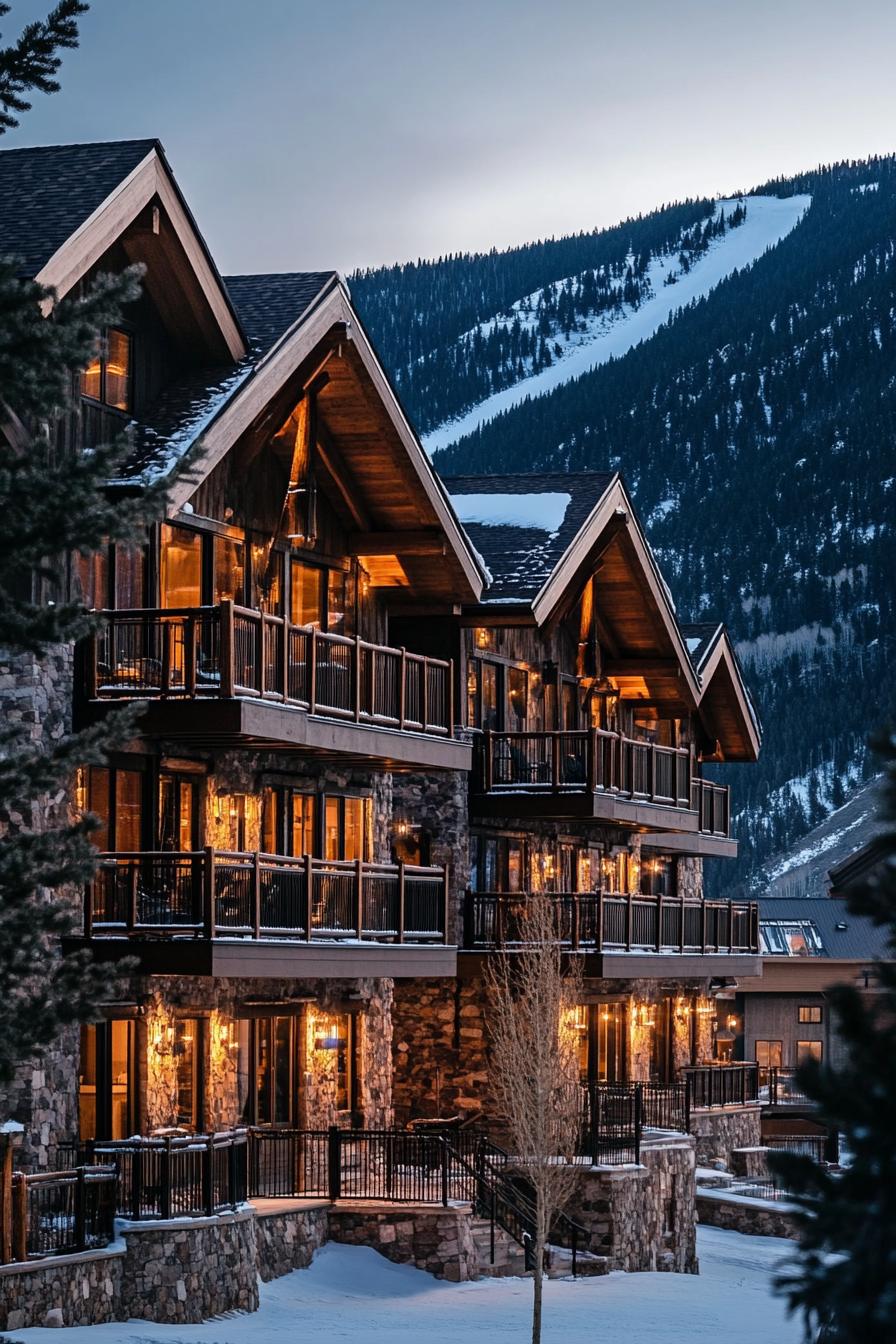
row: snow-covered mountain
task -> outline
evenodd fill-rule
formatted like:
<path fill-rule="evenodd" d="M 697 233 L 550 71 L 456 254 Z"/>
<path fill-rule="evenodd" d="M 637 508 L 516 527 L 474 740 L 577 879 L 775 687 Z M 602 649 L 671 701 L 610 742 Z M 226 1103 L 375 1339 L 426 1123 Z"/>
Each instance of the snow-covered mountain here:
<path fill-rule="evenodd" d="M 876 768 L 867 737 L 896 712 L 893 674 L 896 627 L 896 156 L 819 168 L 725 201 L 685 201 L 608 229 L 486 254 L 457 256 L 369 272 L 351 279 L 355 299 L 440 470 L 448 475 L 614 468 L 624 472 L 685 621 L 723 617 L 729 622 L 764 722 L 766 743 L 758 767 L 729 770 L 743 855 L 735 881 L 749 885 L 766 859 L 795 845 Z M 733 890 L 732 865 L 717 865 L 720 880 Z"/>

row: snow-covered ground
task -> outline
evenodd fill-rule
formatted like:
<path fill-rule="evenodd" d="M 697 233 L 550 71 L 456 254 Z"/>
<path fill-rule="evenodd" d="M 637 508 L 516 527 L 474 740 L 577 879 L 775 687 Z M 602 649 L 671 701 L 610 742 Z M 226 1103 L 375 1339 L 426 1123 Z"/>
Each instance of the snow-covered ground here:
<path fill-rule="evenodd" d="M 296 1272 L 261 1288 L 261 1310 L 250 1316 L 233 1316 L 197 1326 L 160 1326 L 144 1322 L 68 1329 L 25 1329 L 14 1333 L 25 1344 L 215 1344 L 331 1344 L 342 1339 L 364 1344 L 461 1344 L 484 1337 L 492 1344 L 520 1344 L 529 1337 L 532 1283 L 517 1278 L 450 1286 L 410 1267 L 391 1264 L 371 1249 L 328 1245 L 319 1252 L 309 1270 Z M 697 1231 L 701 1275 L 615 1274 L 605 1278 L 551 1281 L 546 1284 L 544 1344 L 700 1344 L 796 1344 L 803 1339 L 798 1321 L 787 1319 L 782 1303 L 770 1293 L 770 1271 L 793 1244 L 772 1238 L 755 1238 L 707 1227 Z"/>
<path fill-rule="evenodd" d="M 784 238 L 794 228 L 811 203 L 811 196 L 801 195 L 784 198 L 756 196 L 746 197 L 747 215 L 742 225 L 726 231 L 685 274 L 679 272 L 675 258 L 654 259 L 646 273 L 653 293 L 636 310 L 626 305 L 620 313 L 591 318 L 584 332 L 576 333 L 561 355 L 549 367 L 489 396 L 460 418 L 442 424 L 422 439 L 428 454 L 449 445 L 528 397 L 541 395 L 624 353 L 639 342 L 653 336 L 677 309 L 705 295 L 736 269 L 743 269 Z M 736 199 L 717 201 L 715 210 L 724 209 L 727 217 L 735 207 Z M 665 285 L 666 273 L 674 268 L 679 274 L 675 284 Z"/>

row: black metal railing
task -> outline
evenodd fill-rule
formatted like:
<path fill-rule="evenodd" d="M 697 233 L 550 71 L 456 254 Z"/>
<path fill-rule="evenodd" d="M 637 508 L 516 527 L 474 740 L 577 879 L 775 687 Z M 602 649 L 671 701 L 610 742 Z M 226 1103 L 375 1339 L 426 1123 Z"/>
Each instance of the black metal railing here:
<path fill-rule="evenodd" d="M 100 855 L 96 873 L 84 892 L 84 933 L 93 938 L 130 936 L 279 939 L 302 941 L 349 939 L 391 943 L 446 943 L 447 936 L 448 870 L 439 868 L 316 859 L 309 855 L 295 858 L 259 853 L 237 853 L 208 849 L 194 852 L 119 852 Z"/>
<path fill-rule="evenodd" d="M 721 1063 L 686 1067 L 681 1072 L 687 1092 L 687 1108 L 688 1114 L 695 1109 L 714 1108 L 733 1105 L 745 1105 L 757 1102 L 760 1096 L 758 1066 L 753 1063 Z"/>
<path fill-rule="evenodd" d="M 763 1145 L 773 1152 L 783 1152 L 809 1156 L 819 1163 L 837 1160 L 837 1156 L 831 1156 L 832 1146 L 836 1155 L 837 1143 L 834 1135 L 833 1145 L 831 1135 L 819 1133 L 811 1134 L 793 1134 L 771 1135 L 763 1138 Z"/>
<path fill-rule="evenodd" d="M 114 1167 L 90 1165 L 59 1172 L 13 1173 L 11 1192 L 11 1259 L 18 1262 L 106 1247 L 113 1239 L 116 1208 L 117 1173 Z"/>
<path fill-rule="evenodd" d="M 582 1155 L 590 1159 L 593 1165 L 616 1165 L 639 1162 L 644 1123 L 644 1093 L 641 1085 L 632 1083 L 595 1084 L 583 1089 L 583 1107 L 580 1148 Z"/>
<path fill-rule="evenodd" d="M 759 954 L 758 905 L 754 902 L 697 900 L 678 897 L 596 892 L 548 894 L 556 909 L 558 942 L 575 950 L 717 954 L 722 953 Z M 468 949 L 511 949 L 525 944 L 525 893 L 467 892 L 465 901 L 464 946 Z"/>
<path fill-rule="evenodd" d="M 761 1091 L 761 1099 L 770 1106 L 779 1107 L 796 1106 L 806 1108 L 816 1105 L 807 1095 L 798 1079 L 798 1069 L 793 1067 L 773 1067 L 758 1069 Z"/>
<path fill-rule="evenodd" d="M 218 606 L 175 609 L 136 609 L 102 612 L 103 623 L 87 642 L 86 691 L 88 699 L 258 697 L 300 707 L 315 715 L 440 736 L 451 736 L 454 728 L 453 663 L 295 624 L 283 618 L 222 601 Z"/>
<path fill-rule="evenodd" d="M 94 1146 L 95 1159 L 115 1167 L 117 1175 L 117 1211 L 120 1216 L 135 1220 L 206 1216 L 235 1209 L 248 1198 L 248 1137 L 246 1129 L 205 1135 L 137 1137 L 119 1141 L 97 1142 Z"/>

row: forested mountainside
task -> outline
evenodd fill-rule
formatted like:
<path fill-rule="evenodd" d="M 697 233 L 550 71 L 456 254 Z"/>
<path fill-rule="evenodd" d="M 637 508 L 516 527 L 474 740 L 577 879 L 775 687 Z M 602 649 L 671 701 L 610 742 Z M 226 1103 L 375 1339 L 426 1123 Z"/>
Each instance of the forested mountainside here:
<path fill-rule="evenodd" d="M 599 319 L 617 343 L 601 365 L 565 382 L 559 357 L 552 391 L 525 399 L 526 373 L 510 391 L 518 403 L 487 420 L 453 444 L 450 423 L 430 438 L 436 466 L 447 474 L 619 468 L 630 485 L 684 620 L 724 617 L 733 631 L 766 734 L 760 765 L 720 771 L 733 787 L 742 857 L 738 864 L 713 865 L 724 888 L 761 881 L 763 861 L 798 840 L 875 768 L 866 744 L 868 734 L 894 713 L 894 502 L 896 498 L 896 156 L 828 166 L 760 186 L 746 196 L 746 213 L 734 234 L 731 201 L 724 236 L 709 237 L 702 256 L 679 250 L 694 277 L 724 273 L 718 285 L 690 286 L 698 296 L 638 341 L 637 306 L 657 302 L 657 277 L 686 274 L 670 232 L 679 236 L 721 216 L 705 202 L 689 202 L 598 234 L 541 245 L 523 262 L 527 248 L 369 273 L 351 280 L 355 299 L 399 385 L 409 392 L 408 368 L 425 351 L 395 334 L 399 326 L 427 327 L 429 302 L 437 300 L 440 360 L 430 359 L 426 371 L 443 418 L 463 416 L 471 393 L 444 347 L 479 326 L 489 331 L 541 285 L 577 295 L 588 266 L 616 285 L 623 257 L 637 291 Z M 752 257 L 741 244 L 759 213 L 787 205 L 802 202 L 765 252 L 757 234 Z M 596 332 L 572 329 L 589 319 L 574 311 L 570 337 L 586 345 Z M 753 263 L 719 268 L 726 251 Z M 568 242 L 573 260 L 562 277 L 556 270 Z M 452 334 L 450 296 L 455 284 L 460 295 Z"/>

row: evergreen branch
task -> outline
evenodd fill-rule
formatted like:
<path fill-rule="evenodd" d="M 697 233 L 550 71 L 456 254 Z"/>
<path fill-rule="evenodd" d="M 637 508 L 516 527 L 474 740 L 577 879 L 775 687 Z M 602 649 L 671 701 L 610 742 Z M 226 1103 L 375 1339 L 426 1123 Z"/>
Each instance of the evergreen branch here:
<path fill-rule="evenodd" d="M 0 49 L 0 134 L 19 125 L 17 114 L 28 111 L 32 104 L 23 96 L 32 90 L 48 94 L 57 92 L 60 86 L 55 77 L 61 64 L 61 50 L 77 48 L 78 42 L 78 17 L 88 11 L 88 5 L 80 0 L 61 0 L 44 21 L 29 22 L 14 45 Z M 3 2 L 0 6 L 0 16 L 9 13 L 10 5 Z"/>

